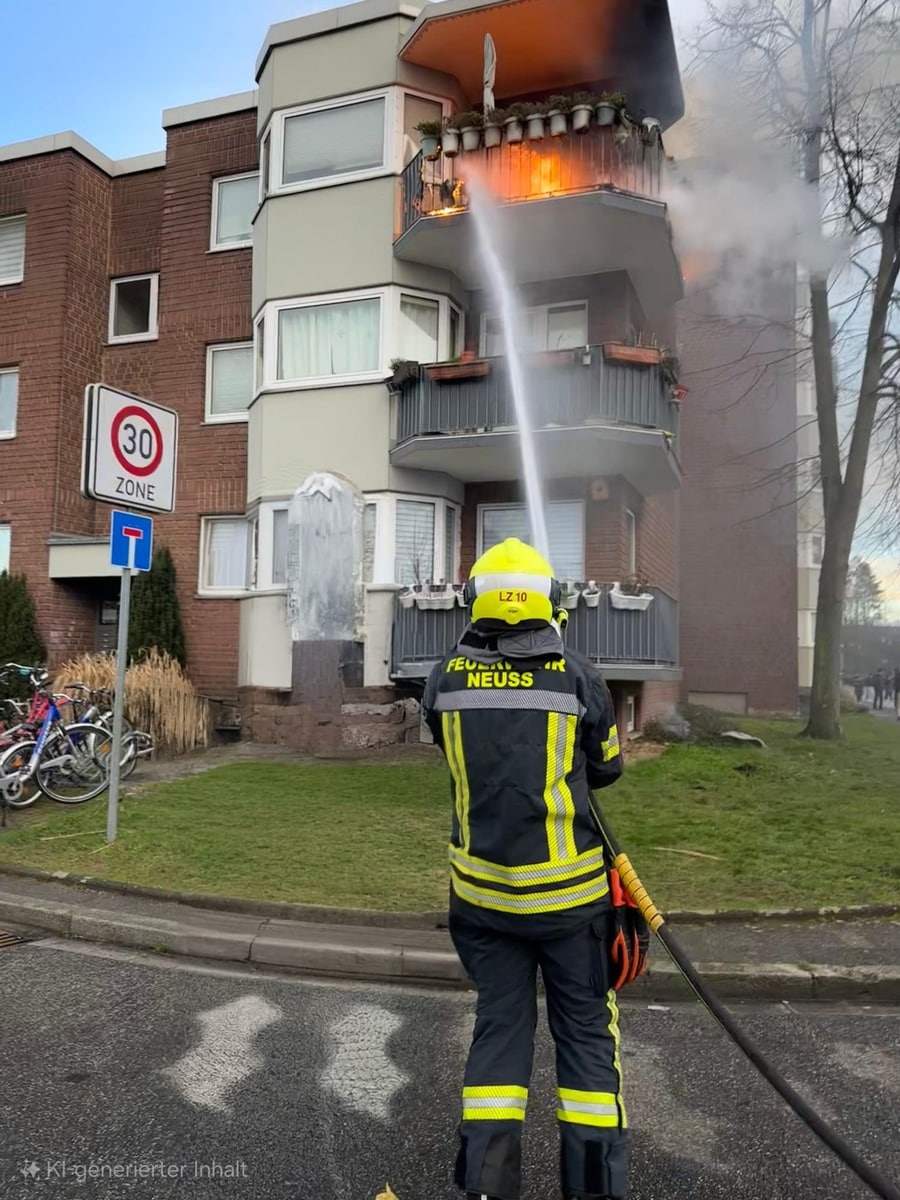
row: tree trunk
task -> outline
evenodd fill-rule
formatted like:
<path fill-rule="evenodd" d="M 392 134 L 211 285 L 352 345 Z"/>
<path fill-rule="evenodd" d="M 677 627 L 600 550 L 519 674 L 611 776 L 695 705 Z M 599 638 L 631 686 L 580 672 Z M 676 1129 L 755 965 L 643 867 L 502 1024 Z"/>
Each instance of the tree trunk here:
<path fill-rule="evenodd" d="M 843 596 L 849 559 L 833 549 L 827 547 L 821 568 L 817 601 L 813 676 L 808 723 L 802 735 L 815 739 L 832 740 L 842 737 L 840 715 L 840 662 L 843 616 Z"/>

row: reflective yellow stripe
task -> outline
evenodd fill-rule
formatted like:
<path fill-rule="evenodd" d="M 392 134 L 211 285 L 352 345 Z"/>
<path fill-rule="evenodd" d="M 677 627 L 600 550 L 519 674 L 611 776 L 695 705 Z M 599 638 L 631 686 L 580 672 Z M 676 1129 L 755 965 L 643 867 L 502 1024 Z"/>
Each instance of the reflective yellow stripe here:
<path fill-rule="evenodd" d="M 461 721 L 459 712 L 443 713 L 441 718 L 444 744 L 447 760 L 454 782 L 455 801 L 457 818 L 463 848 L 467 848 L 469 843 L 469 827 L 468 823 L 469 801 L 469 787 L 461 737 Z"/>
<path fill-rule="evenodd" d="M 561 1103 L 556 1115 L 559 1121 L 607 1128 L 620 1126 L 620 1111 L 617 1096 L 612 1093 L 594 1092 L 559 1088 L 558 1095 Z"/>
<path fill-rule="evenodd" d="M 614 1056 L 613 1063 L 618 1082 L 618 1087 L 616 1099 L 619 1110 L 619 1115 L 621 1128 L 627 1128 L 627 1117 L 623 1095 L 623 1078 L 620 1054 L 620 1037 L 619 1014 L 615 990 L 610 989 L 607 994 L 607 1004 L 610 1014 L 609 1030 L 612 1036 L 614 1044 Z"/>
<path fill-rule="evenodd" d="M 450 861 L 459 871 L 474 878 L 521 888 L 546 883 L 558 883 L 577 878 L 602 867 L 604 863 L 603 849 L 599 848 L 575 855 L 569 862 L 561 863 L 548 862 L 515 866 L 507 866 L 490 862 L 468 854 L 451 844 L 449 848 Z"/>
<path fill-rule="evenodd" d="M 488 1085 L 463 1088 L 463 1106 L 462 1117 L 463 1121 L 474 1121 L 483 1120 L 506 1121 L 513 1120 L 524 1121 L 527 1105 L 528 1088 L 515 1085 Z"/>
<path fill-rule="evenodd" d="M 579 886 L 524 895 L 517 895 L 500 892 L 467 883 L 452 872 L 452 885 L 455 893 L 461 898 L 476 906 L 502 912 L 519 913 L 543 913 L 563 910 L 600 899 L 608 894 L 608 880 L 605 870 L 595 878 Z"/>
<path fill-rule="evenodd" d="M 620 745 L 617 727 L 614 723 L 609 730 L 609 735 L 608 739 L 602 742 L 603 762 L 609 762 L 620 754 Z"/>
<path fill-rule="evenodd" d="M 550 711 L 548 715 L 546 752 L 546 767 L 544 799 L 547 809 L 546 823 L 548 846 L 548 858 L 552 864 L 573 859 L 577 854 L 574 836 L 575 805 L 567 782 L 567 776 L 572 767 L 577 720 L 575 716 Z"/>

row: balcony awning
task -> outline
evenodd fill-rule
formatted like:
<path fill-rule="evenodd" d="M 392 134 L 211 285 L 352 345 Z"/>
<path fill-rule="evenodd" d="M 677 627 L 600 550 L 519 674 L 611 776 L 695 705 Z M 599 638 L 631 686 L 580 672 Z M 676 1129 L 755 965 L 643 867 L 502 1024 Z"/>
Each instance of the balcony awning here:
<path fill-rule="evenodd" d="M 407 32 L 398 57 L 404 62 L 455 77 L 470 104 L 481 104 L 483 85 L 483 47 L 485 34 L 491 33 L 497 50 L 497 76 L 494 91 L 498 104 L 532 94 L 606 82 L 626 92 L 631 110 L 658 118 L 665 129 L 683 116 L 684 104 L 667 0 L 499 0 L 444 0 L 439 4 L 429 2 Z"/>

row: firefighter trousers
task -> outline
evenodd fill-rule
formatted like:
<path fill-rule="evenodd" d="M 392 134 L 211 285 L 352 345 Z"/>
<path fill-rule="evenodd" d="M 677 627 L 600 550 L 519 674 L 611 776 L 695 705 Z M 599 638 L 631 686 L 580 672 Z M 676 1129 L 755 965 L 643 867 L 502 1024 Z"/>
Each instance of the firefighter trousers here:
<path fill-rule="evenodd" d="M 500 1200 L 519 1200 L 521 1187 L 521 1141 L 532 1068 L 537 1009 L 536 978 L 539 967 L 545 986 L 548 1019 L 556 1050 L 561 1187 L 564 1200 L 620 1200 L 626 1196 L 628 1146 L 619 1049 L 619 1024 L 615 993 L 609 989 L 608 936 L 609 920 L 606 914 L 578 924 L 561 937 L 529 936 L 528 918 L 521 918 L 522 930 L 505 934 L 472 916 L 451 910 L 449 928 L 458 956 L 478 992 L 475 1028 L 465 1072 L 455 1182 L 460 1189 Z"/>

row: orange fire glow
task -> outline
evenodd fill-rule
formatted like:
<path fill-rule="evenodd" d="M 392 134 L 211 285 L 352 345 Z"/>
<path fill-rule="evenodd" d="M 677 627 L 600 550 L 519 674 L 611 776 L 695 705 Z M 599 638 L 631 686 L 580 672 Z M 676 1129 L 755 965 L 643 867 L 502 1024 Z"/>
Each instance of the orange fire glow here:
<path fill-rule="evenodd" d="M 498 201 L 511 201 L 577 192 L 612 183 L 611 172 L 603 169 L 599 163 L 582 158 L 550 144 L 522 144 L 505 145 L 503 154 L 494 155 L 478 153 L 461 156 L 459 175 L 465 181 L 477 176 Z"/>

